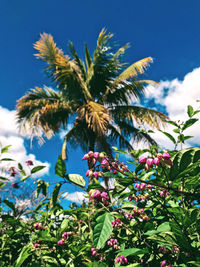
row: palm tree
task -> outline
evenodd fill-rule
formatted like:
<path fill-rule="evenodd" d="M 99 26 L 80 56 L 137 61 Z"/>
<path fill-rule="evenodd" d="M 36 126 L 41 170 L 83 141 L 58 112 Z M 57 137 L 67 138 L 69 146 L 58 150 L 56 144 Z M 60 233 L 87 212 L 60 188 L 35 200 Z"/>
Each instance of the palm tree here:
<path fill-rule="evenodd" d="M 113 34 L 107 34 L 103 28 L 98 37 L 97 46 L 92 58 L 85 43 L 85 62 L 80 59 L 71 41 L 68 45 L 73 59 L 64 54 L 62 50 L 57 47 L 51 35 L 43 33 L 38 41 L 33 46 L 38 52 L 36 56 L 47 63 L 46 73 L 52 78 L 56 85 L 56 90 L 46 87 L 32 89 L 20 99 L 18 100 L 17 111 L 18 122 L 22 130 L 31 130 L 32 136 L 39 136 L 41 140 L 43 134 L 48 138 L 57 133 L 61 129 L 66 129 L 68 125 L 73 119 L 73 127 L 66 133 L 62 149 L 62 158 L 66 159 L 65 154 L 67 141 L 73 146 L 80 145 L 85 151 L 92 150 L 105 151 L 108 155 L 112 155 L 111 144 L 116 141 L 121 148 L 125 148 L 129 150 L 134 149 L 129 140 L 133 137 L 135 141 L 143 140 L 155 145 L 154 140 L 146 133 L 139 131 L 138 126 L 145 124 L 159 129 L 166 117 L 163 113 L 144 107 L 132 105 L 133 101 L 140 99 L 144 96 L 145 90 L 144 84 L 155 84 L 155 82 L 148 80 L 140 80 L 138 76 L 143 73 L 153 58 L 149 57 L 145 58 L 127 67 L 122 60 L 122 56 L 129 46 L 128 43 L 116 51 L 115 47 L 111 42 Z"/>

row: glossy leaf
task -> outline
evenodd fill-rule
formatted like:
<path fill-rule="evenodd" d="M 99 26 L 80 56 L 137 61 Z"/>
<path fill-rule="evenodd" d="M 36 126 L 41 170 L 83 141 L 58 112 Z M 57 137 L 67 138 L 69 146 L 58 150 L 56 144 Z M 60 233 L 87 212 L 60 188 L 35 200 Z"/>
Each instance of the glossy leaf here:
<path fill-rule="evenodd" d="M 55 166 L 55 174 L 56 176 L 60 176 L 60 177 L 64 178 L 66 173 L 66 168 L 64 160 L 63 160 L 61 155 L 59 155 L 58 159 Z"/>
<path fill-rule="evenodd" d="M 65 177 L 69 180 L 69 181 L 75 185 L 80 187 L 83 188 L 85 187 L 85 181 L 83 177 L 81 175 L 77 174 L 70 174 Z"/>
<path fill-rule="evenodd" d="M 96 224 L 94 228 L 93 237 L 94 246 L 96 249 L 100 249 L 104 247 L 105 243 L 109 238 L 112 232 L 113 226 L 112 228 L 112 223 L 114 220 L 114 216 L 113 218 L 112 214 L 106 212 L 102 215 L 98 216 L 96 220 Z"/>
<path fill-rule="evenodd" d="M 60 183 L 56 185 L 52 194 L 52 202 L 54 208 L 55 206 L 56 205 L 59 192 L 60 188 L 61 188 L 61 184 Z"/>
<path fill-rule="evenodd" d="M 34 167 L 31 171 L 31 174 L 38 172 L 46 167 L 47 166 L 38 166 Z"/>

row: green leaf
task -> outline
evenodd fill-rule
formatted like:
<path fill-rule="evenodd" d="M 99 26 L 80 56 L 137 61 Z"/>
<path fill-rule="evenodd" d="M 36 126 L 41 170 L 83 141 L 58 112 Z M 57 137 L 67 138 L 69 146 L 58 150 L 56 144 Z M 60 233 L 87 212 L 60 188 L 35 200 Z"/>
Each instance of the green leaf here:
<path fill-rule="evenodd" d="M 56 176 L 60 176 L 60 177 L 64 178 L 66 173 L 66 168 L 64 160 L 63 160 L 61 155 L 59 155 L 58 159 L 55 166 L 55 174 Z"/>
<path fill-rule="evenodd" d="M 66 218 L 62 221 L 60 228 L 60 232 L 66 231 L 64 230 L 68 227 L 69 221 L 69 220 L 70 219 Z"/>
<path fill-rule="evenodd" d="M 184 130 L 190 127 L 199 120 L 195 118 L 192 119 L 190 119 L 185 122 L 182 128 L 182 130 Z"/>
<path fill-rule="evenodd" d="M 23 168 L 21 164 L 19 163 L 18 162 L 18 167 L 20 171 L 24 169 Z"/>
<path fill-rule="evenodd" d="M 77 174 L 68 174 L 66 177 L 69 181 L 77 186 L 82 187 L 80 188 L 84 188 L 85 186 L 85 181 L 83 177 L 81 175 Z"/>
<path fill-rule="evenodd" d="M 105 267 L 107 266 L 105 263 L 101 262 L 101 263 L 98 261 L 93 261 L 95 262 L 84 263 L 84 266 L 91 267 L 102 267 L 100 266 Z"/>
<path fill-rule="evenodd" d="M 11 147 L 11 145 L 9 145 L 5 146 L 5 147 L 1 149 L 1 153 L 5 153 L 8 152 L 9 147 Z"/>
<path fill-rule="evenodd" d="M 16 267 L 20 267 L 23 263 L 31 254 L 31 250 L 33 247 L 33 245 L 31 244 L 27 244 L 29 245 L 24 246 L 20 253 L 20 254 L 16 261 L 14 266 Z"/>
<path fill-rule="evenodd" d="M 168 137 L 175 145 L 176 143 L 176 141 L 174 137 L 170 134 L 166 132 L 162 131 L 161 131 L 164 135 Z"/>
<path fill-rule="evenodd" d="M 20 180 L 21 182 L 26 180 L 26 179 L 30 177 L 30 175 L 29 175 L 22 177 Z"/>
<path fill-rule="evenodd" d="M 13 159 L 7 158 L 2 158 L 1 161 L 15 161 Z"/>
<path fill-rule="evenodd" d="M 6 199 L 3 201 L 9 208 L 10 208 L 14 211 L 12 212 L 15 212 L 15 205 L 10 201 Z"/>
<path fill-rule="evenodd" d="M 144 180 L 144 181 L 149 179 L 151 176 L 152 175 L 156 173 L 153 171 L 151 171 L 144 174 L 144 175 L 139 178 L 143 180 Z"/>
<path fill-rule="evenodd" d="M 188 116 L 191 117 L 194 115 L 194 110 L 192 106 L 190 105 L 188 105 L 187 110 Z"/>
<path fill-rule="evenodd" d="M 10 180 L 8 178 L 0 176 L 0 180 Z"/>
<path fill-rule="evenodd" d="M 171 230 L 170 227 L 169 222 L 165 222 L 160 225 L 159 226 L 157 229 L 157 232 L 169 232 Z"/>
<path fill-rule="evenodd" d="M 35 173 L 45 168 L 47 166 L 37 166 L 35 167 L 31 170 L 31 174 Z"/>
<path fill-rule="evenodd" d="M 179 134 L 180 133 L 180 129 L 176 128 L 178 129 L 174 129 L 173 132 Z"/>
<path fill-rule="evenodd" d="M 170 170 L 169 177 L 173 180 L 178 179 L 182 172 L 184 171 L 184 176 L 188 175 L 187 174 L 187 170 L 189 173 L 189 171 L 191 172 L 190 166 L 194 165 L 194 167 L 196 166 L 194 163 L 200 160 L 200 148 L 196 147 L 194 148 L 188 148 L 180 151 L 175 154 L 173 158 L 173 165 Z"/>
<path fill-rule="evenodd" d="M 182 231 L 182 229 L 178 226 L 176 222 L 170 222 L 170 226 L 175 237 L 178 245 L 182 248 L 186 249 L 190 249 L 191 248 L 185 235 Z"/>
<path fill-rule="evenodd" d="M 165 122 L 177 127 L 179 126 L 176 122 L 168 120 L 169 121 L 165 121 Z"/>
<path fill-rule="evenodd" d="M 132 255 L 132 256 L 135 255 L 143 255 L 148 253 L 149 252 L 147 248 L 143 249 L 135 248 L 128 248 L 130 249 L 126 249 L 118 253 L 120 254 L 117 255 L 121 256 L 119 255 L 124 255 L 126 257 Z"/>
<path fill-rule="evenodd" d="M 61 183 L 60 183 L 56 185 L 52 194 L 52 203 L 54 208 L 56 204 L 57 203 L 57 199 L 59 192 L 59 191 L 61 187 Z"/>
<path fill-rule="evenodd" d="M 105 243 L 109 238 L 112 232 L 113 227 L 112 226 L 112 222 L 114 221 L 114 217 L 109 213 L 104 213 L 104 214 L 99 216 L 96 220 L 96 224 L 94 228 L 93 237 L 94 246 L 96 249 L 100 249 L 104 247 Z"/>

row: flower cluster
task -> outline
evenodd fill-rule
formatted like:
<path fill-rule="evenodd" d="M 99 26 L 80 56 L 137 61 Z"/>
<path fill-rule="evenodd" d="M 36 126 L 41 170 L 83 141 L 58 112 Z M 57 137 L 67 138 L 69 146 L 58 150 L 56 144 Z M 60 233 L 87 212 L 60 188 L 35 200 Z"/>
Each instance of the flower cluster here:
<path fill-rule="evenodd" d="M 36 222 L 36 223 L 33 224 L 33 228 L 36 230 L 44 230 L 48 228 L 48 226 L 43 227 L 41 223 Z"/>
<path fill-rule="evenodd" d="M 109 171 L 113 170 L 113 174 L 117 174 L 118 172 L 118 171 L 122 173 L 130 171 L 129 170 L 129 169 L 127 165 L 126 165 L 122 162 L 116 163 L 118 162 L 109 162 L 109 158 L 103 153 L 95 152 L 91 151 L 84 155 L 85 156 L 81 159 L 84 160 L 88 160 L 89 165 L 90 164 L 92 163 L 93 167 L 98 161 L 100 163 L 100 167 L 104 168 L 102 169 L 106 169 Z M 91 178 L 96 178 L 101 177 L 103 176 L 103 172 L 99 171 L 94 171 L 90 169 L 86 171 L 86 176 L 88 176 Z"/>
<path fill-rule="evenodd" d="M 27 166 L 32 166 L 33 165 L 33 161 L 31 160 L 27 160 L 26 162 Z"/>
<path fill-rule="evenodd" d="M 10 175 L 11 177 L 15 177 L 15 175 L 19 172 L 15 169 L 17 168 L 12 167 L 8 170 L 10 171 Z"/>
<path fill-rule="evenodd" d="M 170 195 L 169 191 L 168 193 L 164 188 L 160 193 L 161 198 L 162 197 L 166 197 Z"/>
<path fill-rule="evenodd" d="M 62 235 L 63 238 L 65 239 L 70 236 L 73 236 L 73 233 L 71 232 L 64 232 Z"/>
<path fill-rule="evenodd" d="M 120 250 L 120 246 L 117 245 L 118 241 L 119 240 L 115 239 L 111 238 L 107 243 L 108 246 L 112 247 L 117 250 Z"/>
<path fill-rule="evenodd" d="M 165 153 L 157 153 L 157 156 L 153 158 L 149 157 L 148 159 L 147 157 L 143 155 L 139 157 L 139 163 L 145 163 L 145 169 L 148 170 L 154 165 L 156 165 L 156 166 L 160 164 L 164 165 L 162 166 L 167 165 L 172 166 L 173 164 L 173 163 L 170 158 L 171 158 L 170 154 L 167 152 L 163 152 Z"/>
<path fill-rule="evenodd" d="M 144 183 L 136 183 L 134 187 L 136 190 L 141 191 L 145 191 L 149 189 L 151 189 L 151 185 L 148 185 Z"/>
<path fill-rule="evenodd" d="M 119 228 L 124 225 L 123 224 L 123 223 L 120 219 L 116 219 L 114 220 L 116 221 L 112 222 L 112 226 L 115 227 Z"/>
<path fill-rule="evenodd" d="M 137 196 L 134 194 L 130 195 L 132 194 L 129 195 L 128 200 L 130 201 L 134 200 L 136 202 L 144 201 L 149 200 L 149 194 L 147 193 L 144 195 L 138 194 Z"/>
<path fill-rule="evenodd" d="M 127 263 L 128 262 L 126 257 L 125 257 L 122 255 L 120 256 L 115 259 L 115 263 L 121 263 L 123 265 Z"/>
<path fill-rule="evenodd" d="M 109 197 L 107 193 L 105 192 L 101 192 L 98 190 L 92 189 L 91 191 L 90 189 L 89 196 L 89 200 L 93 200 L 95 201 L 105 203 L 103 204 L 107 205 L 109 204 L 108 199 L 109 201 Z"/>
<path fill-rule="evenodd" d="M 138 216 L 140 219 L 148 221 L 149 220 L 148 216 L 144 214 L 144 209 L 142 209 L 134 208 L 133 211 L 133 216 Z"/>

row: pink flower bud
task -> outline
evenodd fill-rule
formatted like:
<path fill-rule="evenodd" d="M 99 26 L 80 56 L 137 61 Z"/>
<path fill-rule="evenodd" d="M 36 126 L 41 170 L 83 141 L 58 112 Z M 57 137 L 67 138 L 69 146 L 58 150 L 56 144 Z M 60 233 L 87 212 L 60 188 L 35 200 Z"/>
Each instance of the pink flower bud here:
<path fill-rule="evenodd" d="M 150 169 L 150 167 L 146 162 L 145 167 L 145 169 L 148 170 Z"/>
<path fill-rule="evenodd" d="M 164 159 L 170 159 L 171 157 L 169 153 L 168 152 L 164 152 L 162 156 L 163 156 Z"/>
<path fill-rule="evenodd" d="M 160 267 L 166 267 L 167 264 L 166 261 L 162 261 Z"/>
<path fill-rule="evenodd" d="M 155 157 L 157 158 L 154 158 L 154 163 L 155 165 L 159 165 L 160 161 L 159 158 Z"/>
<path fill-rule="evenodd" d="M 87 154 L 85 154 L 82 159 L 83 160 L 87 160 L 89 157 L 89 155 Z"/>
<path fill-rule="evenodd" d="M 160 158 L 158 159 L 163 158 L 163 155 L 161 153 L 157 153 L 157 158 Z"/>
<path fill-rule="evenodd" d="M 102 198 L 106 200 L 110 199 L 109 198 L 107 193 L 106 192 L 102 192 L 101 195 Z"/>
<path fill-rule="evenodd" d="M 27 160 L 26 162 L 27 166 L 29 166 L 33 165 L 33 161 L 31 160 Z"/>
<path fill-rule="evenodd" d="M 98 153 L 100 152 L 95 152 L 93 155 L 94 158 L 97 159 L 98 159 L 100 154 Z"/>
<path fill-rule="evenodd" d="M 19 187 L 18 183 L 12 183 L 11 186 L 16 189 L 20 188 Z"/>
<path fill-rule="evenodd" d="M 62 239 L 57 242 L 57 243 L 59 246 L 64 244 L 64 241 Z"/>
<path fill-rule="evenodd" d="M 147 158 L 145 156 L 141 155 L 139 158 L 139 163 L 146 163 Z"/>
<path fill-rule="evenodd" d="M 99 198 L 101 196 L 101 192 L 99 190 L 95 190 L 93 194 L 91 195 L 95 198 Z"/>
<path fill-rule="evenodd" d="M 99 261 L 103 261 L 104 260 L 102 256 L 101 258 L 100 256 Z"/>
<path fill-rule="evenodd" d="M 101 166 L 105 167 L 103 166 L 108 165 L 108 161 L 105 159 L 104 158 L 101 162 Z"/>
<path fill-rule="evenodd" d="M 140 190 L 145 190 L 146 186 L 145 182 L 144 184 L 143 182 L 140 186 Z"/>
<path fill-rule="evenodd" d="M 95 171 L 93 174 L 93 176 L 97 179 L 99 175 L 99 173 Z"/>
<path fill-rule="evenodd" d="M 89 157 L 92 157 L 94 153 L 93 151 L 89 151 L 88 154 Z"/>
<path fill-rule="evenodd" d="M 40 245 L 36 242 L 33 243 L 35 248 L 38 248 L 39 246 Z"/>
<path fill-rule="evenodd" d="M 92 164 L 95 165 L 97 161 L 94 157 L 92 160 Z"/>
<path fill-rule="evenodd" d="M 90 169 L 89 171 L 88 169 L 85 175 L 88 176 L 89 176 Z"/>
<path fill-rule="evenodd" d="M 117 170 L 113 170 L 113 174 L 117 174 Z"/>
<path fill-rule="evenodd" d="M 146 163 L 148 166 L 152 166 L 154 162 L 155 161 L 151 158 L 149 158 L 146 160 Z"/>

